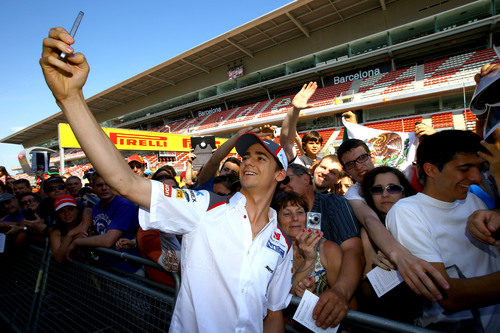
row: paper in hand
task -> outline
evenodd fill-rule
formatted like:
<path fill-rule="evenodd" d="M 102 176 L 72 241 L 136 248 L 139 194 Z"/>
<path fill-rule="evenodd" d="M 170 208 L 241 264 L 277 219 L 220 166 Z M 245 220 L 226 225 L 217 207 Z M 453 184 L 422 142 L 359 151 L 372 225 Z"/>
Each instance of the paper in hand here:
<path fill-rule="evenodd" d="M 393 270 L 387 271 L 378 266 L 367 273 L 367 277 L 376 293 L 379 298 L 394 288 L 402 282 L 404 281 L 402 277 L 397 270 Z"/>
<path fill-rule="evenodd" d="M 306 290 L 293 317 L 294 320 L 308 328 L 314 332 L 327 332 L 334 333 L 338 331 L 339 325 L 333 328 L 322 329 L 321 327 L 316 326 L 315 321 L 312 316 L 314 308 L 320 298 L 309 291 Z"/>

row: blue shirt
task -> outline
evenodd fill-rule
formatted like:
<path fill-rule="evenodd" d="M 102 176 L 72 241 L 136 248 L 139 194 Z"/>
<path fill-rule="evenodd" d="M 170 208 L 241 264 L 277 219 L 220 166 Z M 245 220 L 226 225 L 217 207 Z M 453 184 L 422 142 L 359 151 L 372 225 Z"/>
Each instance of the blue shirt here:
<path fill-rule="evenodd" d="M 97 234 L 102 235 L 111 230 L 118 230 L 122 231 L 122 238 L 133 239 L 135 236 L 139 225 L 138 218 L 138 208 L 134 203 L 120 196 L 115 196 L 110 203 L 103 207 L 100 200 L 92 209 L 93 226 Z M 121 269 L 128 272 L 136 272 L 140 267 L 140 265 L 135 265 L 124 262 L 116 258 L 109 256 L 100 255 L 104 263 L 109 266 Z M 137 249 L 132 249 L 130 250 L 118 250 L 121 252 L 126 252 L 133 255 L 139 256 Z M 114 244 L 112 249 L 115 249 Z"/>

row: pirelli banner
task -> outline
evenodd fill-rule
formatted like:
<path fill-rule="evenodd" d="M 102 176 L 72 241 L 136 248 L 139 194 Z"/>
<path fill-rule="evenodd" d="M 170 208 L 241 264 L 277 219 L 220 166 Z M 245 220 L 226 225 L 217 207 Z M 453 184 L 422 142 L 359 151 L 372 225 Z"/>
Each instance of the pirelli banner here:
<path fill-rule="evenodd" d="M 111 128 L 102 128 L 103 130 L 119 150 L 133 150 L 164 151 L 189 152 L 191 148 L 191 136 L 178 134 L 123 129 Z M 60 148 L 81 148 L 69 125 L 64 123 L 59 123 L 58 129 L 59 133 L 59 140 Z M 228 139 L 216 138 L 216 146 L 218 147 Z"/>

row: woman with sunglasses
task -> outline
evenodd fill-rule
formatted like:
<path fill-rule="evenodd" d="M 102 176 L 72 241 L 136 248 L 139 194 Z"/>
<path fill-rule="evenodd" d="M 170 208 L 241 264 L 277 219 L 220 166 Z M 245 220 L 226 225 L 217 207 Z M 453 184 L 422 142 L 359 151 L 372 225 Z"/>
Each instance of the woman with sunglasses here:
<path fill-rule="evenodd" d="M 411 186 L 409 182 L 401 171 L 395 168 L 386 166 L 382 166 L 373 169 L 366 174 L 361 185 L 361 189 L 363 196 L 367 203 L 379 216 L 381 221 L 385 223 L 385 218 L 387 213 L 397 201 L 404 197 L 410 196 L 416 194 L 416 192 Z"/>
<path fill-rule="evenodd" d="M 385 220 L 387 213 L 397 201 L 405 197 L 416 194 L 416 192 L 411 186 L 409 182 L 401 171 L 395 168 L 385 166 L 381 166 L 373 169 L 366 173 L 361 184 L 361 189 L 363 197 L 368 205 L 376 212 L 379 217 L 381 222 L 385 224 Z M 360 285 L 357 295 L 359 310 L 392 319 L 404 322 L 412 323 L 413 319 L 418 316 L 420 309 L 420 302 L 416 295 L 403 283 L 380 298 L 377 297 L 371 288 L 368 281 L 365 278 Z M 392 269 L 396 269 L 380 250 L 377 249 L 370 239 L 366 231 L 362 228 L 361 235 L 366 262 L 364 272 L 364 276 L 377 265 L 386 270 Z"/>

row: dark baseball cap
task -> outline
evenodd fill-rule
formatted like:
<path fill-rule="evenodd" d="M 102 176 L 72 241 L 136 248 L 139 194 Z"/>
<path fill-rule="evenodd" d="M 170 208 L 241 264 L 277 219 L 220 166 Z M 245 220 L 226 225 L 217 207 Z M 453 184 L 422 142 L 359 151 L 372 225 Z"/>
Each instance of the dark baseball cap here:
<path fill-rule="evenodd" d="M 261 144 L 271 155 L 275 157 L 279 165 L 286 171 L 288 166 L 287 158 L 285 152 L 280 145 L 270 140 L 262 140 L 260 137 L 253 133 L 247 133 L 240 136 L 237 141 L 235 145 L 236 150 L 239 155 L 243 156 L 251 145 L 258 143 Z"/>
<path fill-rule="evenodd" d="M 8 201 L 9 200 L 17 198 L 12 194 L 10 193 L 3 193 L 1 194 L 0 195 L 0 202 Z"/>

